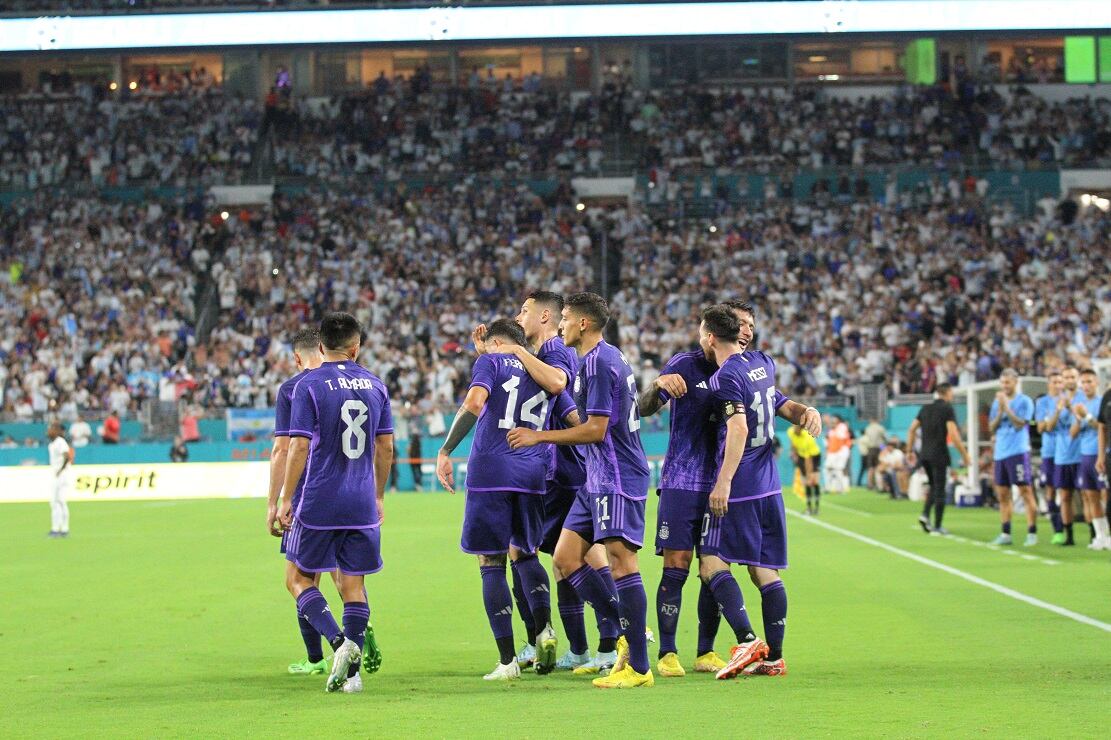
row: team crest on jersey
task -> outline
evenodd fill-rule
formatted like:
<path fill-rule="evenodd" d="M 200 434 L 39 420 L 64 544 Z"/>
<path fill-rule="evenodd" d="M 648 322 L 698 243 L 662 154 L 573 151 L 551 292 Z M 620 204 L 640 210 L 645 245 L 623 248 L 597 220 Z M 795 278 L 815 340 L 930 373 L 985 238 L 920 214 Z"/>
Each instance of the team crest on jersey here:
<path fill-rule="evenodd" d="M 750 380 L 754 381 L 763 380 L 767 378 L 767 374 L 766 369 L 762 367 L 758 367 L 746 373 Z"/>
<path fill-rule="evenodd" d="M 664 521 L 659 528 L 659 539 L 665 540 L 669 538 L 669 528 L 668 524 Z"/>
<path fill-rule="evenodd" d="M 574 393 L 578 394 L 581 389 L 581 376 L 576 376 L 574 386 Z"/>

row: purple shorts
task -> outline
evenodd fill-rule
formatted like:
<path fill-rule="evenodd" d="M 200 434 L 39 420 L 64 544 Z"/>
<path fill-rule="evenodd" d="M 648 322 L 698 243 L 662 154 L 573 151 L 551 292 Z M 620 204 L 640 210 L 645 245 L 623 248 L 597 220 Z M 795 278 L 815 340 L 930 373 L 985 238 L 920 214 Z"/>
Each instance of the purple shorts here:
<path fill-rule="evenodd" d="M 1077 469 L 1076 482 L 1076 488 L 1080 490 L 1092 490 L 1090 491 L 1102 490 L 1107 487 L 1106 480 L 1097 471 L 1095 467 L 1098 455 L 1083 455 Z"/>
<path fill-rule="evenodd" d="M 1054 487 L 1055 473 L 1055 466 L 1052 457 L 1043 457 L 1041 461 L 1040 468 L 1039 483 L 1042 487 L 1049 488 Z"/>
<path fill-rule="evenodd" d="M 292 528 L 288 528 L 283 530 L 280 542 L 280 547 L 279 552 L 282 554 L 288 554 L 289 550 L 289 541 Z"/>
<path fill-rule="evenodd" d="M 707 512 L 704 518 L 700 543 L 701 554 L 715 556 L 727 562 L 756 566 L 777 570 L 786 569 L 788 564 L 785 511 L 781 492 L 769 496 L 729 503 L 725 516 L 717 517 Z"/>
<path fill-rule="evenodd" d="M 631 546 L 638 549 L 642 547 L 645 522 L 645 501 L 631 499 L 616 493 L 588 493 L 584 487 L 579 492 L 564 522 L 564 528 L 575 532 L 586 541 L 598 543 L 610 539 L 621 539 Z"/>
<path fill-rule="evenodd" d="M 1073 490 L 1077 488 L 1076 482 L 1078 468 L 1077 464 L 1054 464 L 1054 477 L 1053 484 L 1056 489 Z"/>
<path fill-rule="evenodd" d="M 994 461 L 994 482 L 996 486 L 1030 486 L 1032 482 L 1030 456 L 1028 452 Z"/>
<path fill-rule="evenodd" d="M 331 572 L 337 570 L 349 575 L 365 575 L 378 572 L 383 566 L 380 549 L 380 531 L 378 527 L 367 529 L 312 529 L 304 526 L 295 519 L 286 544 L 286 559 L 295 564 L 302 572 L 309 573 Z"/>
<path fill-rule="evenodd" d="M 538 549 L 542 552 L 549 554 L 553 553 L 568 514 L 576 498 L 577 490 L 560 487 L 549 481 L 549 491 L 543 496 L 544 512 L 543 529 L 541 543 Z"/>
<path fill-rule="evenodd" d="M 692 551 L 698 546 L 704 519 L 707 509 L 709 492 L 698 492 L 675 489 L 661 489 L 659 493 L 658 522 L 655 543 L 657 555 L 663 555 L 663 550 Z"/>
<path fill-rule="evenodd" d="M 527 554 L 534 554 L 542 541 L 544 517 L 544 498 L 543 494 L 496 491 L 471 492 L 467 491 L 460 549 L 465 552 L 477 555 L 494 555 L 508 552 L 510 545 Z"/>

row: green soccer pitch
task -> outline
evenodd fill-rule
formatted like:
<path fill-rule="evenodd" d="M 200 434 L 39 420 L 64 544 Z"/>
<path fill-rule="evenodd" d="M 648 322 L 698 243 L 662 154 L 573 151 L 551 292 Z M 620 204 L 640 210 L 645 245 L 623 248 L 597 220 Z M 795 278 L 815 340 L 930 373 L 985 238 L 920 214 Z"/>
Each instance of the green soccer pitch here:
<path fill-rule="evenodd" d="M 48 505 L 4 505 L 0 610 L 0 708 L 5 736 L 318 736 L 322 735 L 463 737 L 532 736 L 706 737 L 711 736 L 1090 736 L 1111 701 L 1111 561 L 1107 554 L 1050 546 L 1002 549 L 982 545 L 998 531 L 994 511 L 949 509 L 946 523 L 954 538 L 928 537 L 916 527 L 917 505 L 858 492 L 824 498 L 820 521 L 789 516 L 791 569 L 785 573 L 790 608 L 785 647 L 789 676 L 719 682 L 704 674 L 656 681 L 655 688 L 608 693 L 568 674 L 527 675 L 511 685 L 491 685 L 480 678 L 497 660 L 483 609 L 476 559 L 457 550 L 464 498 L 442 494 L 389 496 L 383 532 L 385 571 L 368 579 L 372 616 L 385 662 L 360 695 L 324 694 L 324 678 L 287 676 L 286 664 L 304 656 L 292 599 L 285 590 L 278 541 L 264 533 L 264 503 L 259 499 L 72 504 L 73 535 L 67 540 L 47 539 Z M 689 669 L 695 647 L 697 578 L 687 581 L 679 638 L 680 656 Z M 651 610 L 662 565 L 648 553 L 641 561 Z M 741 584 L 756 627 L 761 633 L 759 595 L 745 576 Z M 723 622 L 716 647 L 727 654 L 732 634 Z M 337 615 L 342 607 L 331 583 L 322 588 Z M 1043 544 L 1051 533 L 1042 521 Z"/>

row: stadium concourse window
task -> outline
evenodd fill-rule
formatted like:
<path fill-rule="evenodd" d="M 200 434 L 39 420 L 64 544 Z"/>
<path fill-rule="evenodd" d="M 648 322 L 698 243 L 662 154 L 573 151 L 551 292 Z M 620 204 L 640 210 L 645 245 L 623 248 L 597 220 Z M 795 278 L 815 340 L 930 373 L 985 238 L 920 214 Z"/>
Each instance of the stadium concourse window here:
<path fill-rule="evenodd" d="M 1052 83 L 1065 81 L 1065 42 L 1062 37 L 1021 40 L 1009 39 L 986 42 L 986 53 L 980 63 L 980 76 L 983 81 L 1001 83 Z"/>
<path fill-rule="evenodd" d="M 891 82 L 903 80 L 905 76 L 901 56 L 903 49 L 902 45 L 883 41 L 864 41 L 851 44 L 796 44 L 793 48 L 793 65 L 795 80 L 800 81 L 847 82 Z"/>
<path fill-rule="evenodd" d="M 787 80 L 787 44 L 780 42 L 755 43 L 750 42 L 650 44 L 647 48 L 649 86 L 654 87 L 691 84 L 702 82 L 779 81 Z"/>

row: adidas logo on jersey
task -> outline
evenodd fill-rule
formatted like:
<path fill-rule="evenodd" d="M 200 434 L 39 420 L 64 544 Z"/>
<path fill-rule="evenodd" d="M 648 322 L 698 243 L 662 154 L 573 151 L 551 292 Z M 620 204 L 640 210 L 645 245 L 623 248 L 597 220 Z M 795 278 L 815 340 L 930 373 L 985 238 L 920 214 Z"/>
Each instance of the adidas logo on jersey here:
<path fill-rule="evenodd" d="M 707 385 L 706 381 L 703 381 L 698 383 L 695 387 L 699 389 L 708 389 L 708 385 Z"/>

